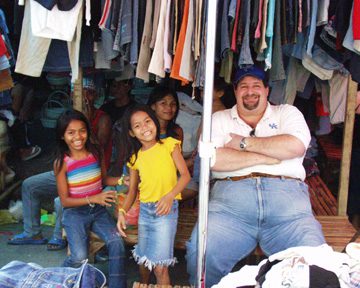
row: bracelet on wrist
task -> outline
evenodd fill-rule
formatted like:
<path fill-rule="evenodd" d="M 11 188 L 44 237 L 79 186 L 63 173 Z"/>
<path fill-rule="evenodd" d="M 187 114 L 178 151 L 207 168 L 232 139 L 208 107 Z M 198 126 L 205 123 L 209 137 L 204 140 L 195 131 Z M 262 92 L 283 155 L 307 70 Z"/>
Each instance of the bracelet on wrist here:
<path fill-rule="evenodd" d="M 120 212 L 124 214 L 125 215 L 128 213 L 124 210 L 126 209 L 120 208 L 118 210 L 119 214 Z"/>
<path fill-rule="evenodd" d="M 94 206 L 95 208 L 95 204 L 90 202 L 90 200 L 88 196 L 86 196 L 86 199 L 89 206 L 93 208 Z"/>

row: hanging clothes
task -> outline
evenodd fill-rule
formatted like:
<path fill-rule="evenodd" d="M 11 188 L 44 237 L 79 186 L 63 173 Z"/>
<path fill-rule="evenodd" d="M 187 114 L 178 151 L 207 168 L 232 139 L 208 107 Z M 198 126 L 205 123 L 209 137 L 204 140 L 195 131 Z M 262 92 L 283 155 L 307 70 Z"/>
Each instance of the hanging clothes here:
<path fill-rule="evenodd" d="M 171 72 L 170 77 L 181 81 L 185 83 L 188 83 L 187 79 L 184 78 L 180 76 L 180 69 L 184 48 L 186 33 L 187 26 L 188 22 L 189 10 L 190 0 L 185 0 L 184 13 L 180 30 L 178 42 L 177 42 L 175 55 L 173 61 L 172 71 Z"/>
<path fill-rule="evenodd" d="M 28 0 L 25 3 L 24 17 L 20 42 L 18 55 L 15 72 L 29 76 L 38 77 L 41 75 L 49 49 L 52 40 L 48 38 L 37 37 L 32 34 L 31 25 L 27 24 L 31 22 L 30 5 L 30 1 Z M 79 55 L 81 35 L 82 19 L 83 12 L 82 11 L 82 7 L 78 15 L 78 19 L 76 31 L 75 41 L 67 42 L 72 74 L 72 81 L 74 82 L 78 77 Z"/>
<path fill-rule="evenodd" d="M 156 75 L 162 78 L 166 77 L 165 76 L 164 57 L 164 41 L 165 23 L 166 17 L 167 1 L 165 0 L 161 0 L 160 5 L 158 26 L 157 27 L 155 44 L 151 60 L 149 65 L 148 72 Z"/>
<path fill-rule="evenodd" d="M 146 83 L 149 82 L 149 74 L 148 69 L 150 62 L 151 58 L 150 41 L 151 43 L 152 19 L 151 20 L 152 12 L 152 0 L 147 0 L 146 5 L 146 11 L 144 24 L 144 28 L 141 42 L 140 51 L 137 67 L 136 72 L 136 77 L 141 79 L 145 81 Z"/>

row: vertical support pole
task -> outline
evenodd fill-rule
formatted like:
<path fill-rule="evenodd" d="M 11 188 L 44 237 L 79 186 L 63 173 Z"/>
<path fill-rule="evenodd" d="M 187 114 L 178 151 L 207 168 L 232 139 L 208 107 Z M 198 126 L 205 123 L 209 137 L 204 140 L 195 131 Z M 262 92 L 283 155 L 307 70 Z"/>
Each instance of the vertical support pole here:
<path fill-rule="evenodd" d="M 211 122 L 212 106 L 213 90 L 214 68 L 215 50 L 216 28 L 216 21 L 217 1 L 208 1 L 207 4 L 206 45 L 205 79 L 204 100 L 203 109 L 202 142 L 207 143 L 211 142 Z M 198 276 L 197 283 L 197 287 L 205 287 L 205 268 L 206 252 L 207 230 L 208 203 L 209 195 L 210 162 L 210 157 L 201 157 L 200 167 L 199 204 L 198 237 L 198 244 L 197 275 Z"/>
<path fill-rule="evenodd" d="M 347 97 L 346 112 L 344 126 L 342 153 L 340 176 L 338 196 L 338 207 L 337 214 L 340 216 L 344 216 L 346 215 L 348 195 L 349 181 L 350 166 L 351 160 L 352 144 L 354 124 L 356 99 L 357 89 L 357 83 L 349 79 Z"/>
<path fill-rule="evenodd" d="M 83 97 L 83 72 L 81 67 L 79 67 L 79 74 L 78 79 L 74 82 L 73 89 L 73 93 L 72 97 L 73 103 L 73 108 L 76 110 L 83 112 L 84 108 L 83 102 L 84 104 Z"/>

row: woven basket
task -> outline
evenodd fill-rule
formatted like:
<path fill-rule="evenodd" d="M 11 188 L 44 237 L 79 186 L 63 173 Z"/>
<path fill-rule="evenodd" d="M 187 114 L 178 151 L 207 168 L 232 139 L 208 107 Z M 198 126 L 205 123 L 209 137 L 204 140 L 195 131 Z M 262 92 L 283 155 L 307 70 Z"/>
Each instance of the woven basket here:
<path fill-rule="evenodd" d="M 67 110 L 71 109 L 71 100 L 68 94 L 63 91 L 59 90 L 56 90 L 50 94 L 47 100 L 44 104 L 41 111 L 41 122 L 44 128 L 55 128 L 57 123 L 57 119 L 59 118 L 61 114 Z"/>
<path fill-rule="evenodd" d="M 57 123 L 57 120 L 61 114 L 65 111 L 66 111 L 66 107 L 60 102 L 55 100 L 49 100 L 51 101 L 46 101 L 43 106 L 41 112 L 41 119 L 40 119 L 43 126 L 43 127 L 48 128 L 55 128 Z"/>

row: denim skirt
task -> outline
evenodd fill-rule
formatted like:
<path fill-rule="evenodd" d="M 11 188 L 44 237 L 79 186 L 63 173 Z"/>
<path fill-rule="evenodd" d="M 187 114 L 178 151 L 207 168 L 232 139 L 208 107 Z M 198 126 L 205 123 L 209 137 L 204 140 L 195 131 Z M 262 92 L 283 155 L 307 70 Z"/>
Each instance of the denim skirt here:
<path fill-rule="evenodd" d="M 135 260 L 139 265 L 143 265 L 151 270 L 156 266 L 171 266 L 175 264 L 177 260 L 173 255 L 174 247 L 174 241 L 177 227 L 178 213 L 178 201 L 174 200 L 170 213 L 166 215 L 160 216 L 156 215 L 156 202 L 145 203 L 141 202 L 140 205 L 140 211 L 138 225 L 138 242 L 133 251 L 133 256 Z"/>

